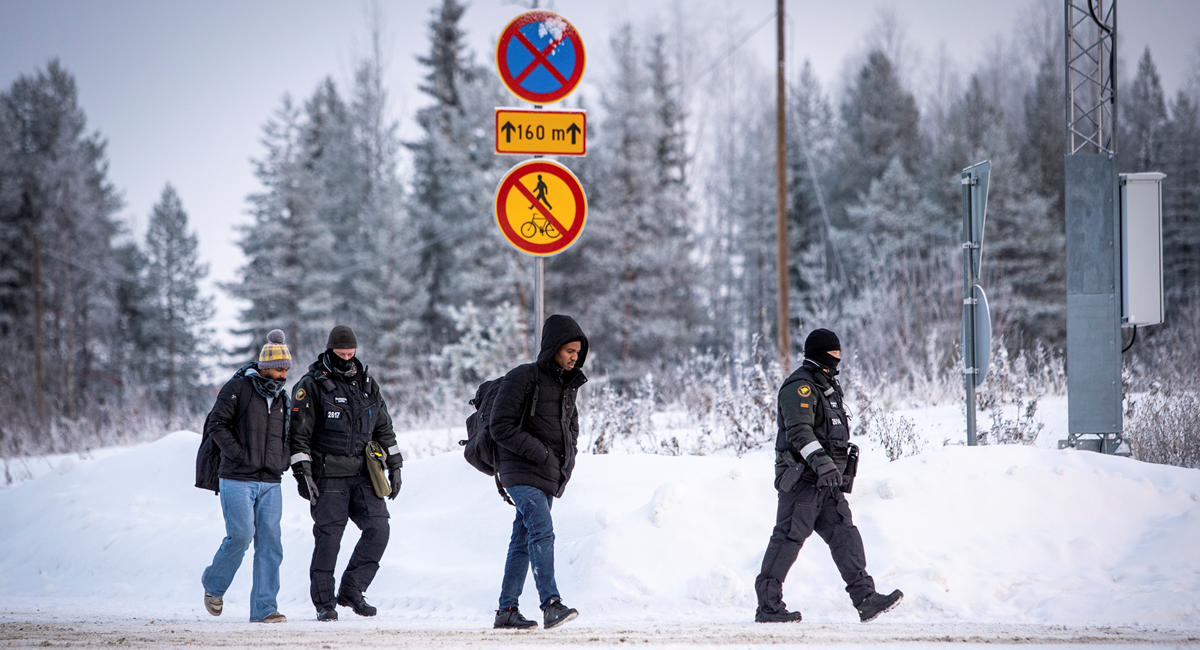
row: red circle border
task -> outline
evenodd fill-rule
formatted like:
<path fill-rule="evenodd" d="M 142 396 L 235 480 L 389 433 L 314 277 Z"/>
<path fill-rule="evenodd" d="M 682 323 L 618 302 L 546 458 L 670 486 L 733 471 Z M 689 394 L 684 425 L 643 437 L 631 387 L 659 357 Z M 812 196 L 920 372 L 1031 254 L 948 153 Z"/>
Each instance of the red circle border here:
<path fill-rule="evenodd" d="M 507 172 L 498 186 L 494 202 L 494 213 L 498 227 L 508 242 L 522 252 L 537 256 L 551 256 L 562 252 L 574 244 L 586 223 L 587 211 L 587 199 L 581 184 L 576 176 L 565 166 L 554 162 L 542 160 L 520 162 Z M 519 236 L 509 223 L 508 216 L 503 207 L 518 178 L 530 173 L 549 173 L 564 181 L 572 191 L 576 206 L 576 214 L 570 230 L 563 234 L 563 240 L 546 244 L 534 244 Z"/>
<path fill-rule="evenodd" d="M 533 104 L 542 105 L 557 102 L 565 98 L 573 92 L 581 81 L 586 63 L 586 55 L 581 37 L 572 24 L 559 14 L 550 11 L 538 10 L 524 13 L 512 20 L 497 41 L 496 60 L 497 70 L 502 81 L 508 90 L 522 99 Z M 577 52 L 575 68 L 567 78 L 569 83 L 558 90 L 550 93 L 534 93 L 521 88 L 509 71 L 507 63 L 507 46 L 517 30 L 533 22 L 540 22 L 550 18 L 559 19 L 567 25 L 566 38 L 571 40 Z"/>

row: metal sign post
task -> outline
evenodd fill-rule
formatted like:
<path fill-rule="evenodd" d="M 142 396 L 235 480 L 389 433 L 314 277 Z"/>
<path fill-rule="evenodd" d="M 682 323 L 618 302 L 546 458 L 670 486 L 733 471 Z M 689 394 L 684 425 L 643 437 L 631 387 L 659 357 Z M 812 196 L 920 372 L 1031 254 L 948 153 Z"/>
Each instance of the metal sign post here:
<path fill-rule="evenodd" d="M 963 170 L 961 179 L 963 228 L 962 235 L 964 282 L 962 329 L 962 349 L 964 382 L 966 397 L 967 445 L 977 445 L 976 424 L 975 389 L 985 380 L 990 358 L 990 318 L 985 293 L 977 283 L 982 259 L 982 248 L 991 163 L 985 160 Z"/>
<path fill-rule="evenodd" d="M 538 257 L 536 260 L 535 279 L 535 314 L 534 347 L 535 355 L 540 348 L 542 333 L 542 328 L 545 317 L 545 302 L 544 297 L 545 287 L 544 283 L 545 257 Z"/>

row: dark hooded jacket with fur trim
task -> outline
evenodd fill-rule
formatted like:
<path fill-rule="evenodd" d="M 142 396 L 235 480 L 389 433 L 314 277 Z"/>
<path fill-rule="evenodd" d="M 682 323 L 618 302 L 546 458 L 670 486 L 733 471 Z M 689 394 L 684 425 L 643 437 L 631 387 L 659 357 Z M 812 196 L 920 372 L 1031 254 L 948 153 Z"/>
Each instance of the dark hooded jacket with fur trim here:
<path fill-rule="evenodd" d="M 489 430 L 497 445 L 497 474 L 504 488 L 522 485 L 535 487 L 555 497 L 561 497 L 575 465 L 579 429 L 576 399 L 578 390 L 587 380 L 582 371 L 588 350 L 588 341 L 579 325 L 568 316 L 552 315 L 544 323 L 540 351 L 536 362 L 515 367 L 503 379 L 493 405 Z M 564 370 L 553 359 L 559 348 L 573 341 L 580 341 L 581 347 L 574 369 Z"/>

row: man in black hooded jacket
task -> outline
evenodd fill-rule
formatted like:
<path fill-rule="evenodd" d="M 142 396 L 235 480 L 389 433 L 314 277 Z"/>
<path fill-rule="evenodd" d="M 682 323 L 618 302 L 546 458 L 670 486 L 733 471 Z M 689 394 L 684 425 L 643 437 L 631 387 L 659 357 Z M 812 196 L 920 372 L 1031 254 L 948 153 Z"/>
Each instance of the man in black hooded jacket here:
<path fill-rule="evenodd" d="M 842 489 L 848 459 L 849 431 L 842 390 L 836 378 L 841 355 L 839 338 L 828 329 L 817 329 L 810 333 L 805 342 L 803 364 L 783 382 L 778 397 L 775 486 L 778 492 L 777 523 L 772 533 L 755 586 L 758 602 L 755 620 L 764 623 L 801 621 L 800 611 L 788 611 L 782 600 L 782 584 L 806 539 L 815 531 L 828 545 L 861 621 L 868 622 L 896 606 L 904 596 L 898 589 L 886 596 L 875 592 L 873 578 L 867 573 L 863 542 Z"/>
<path fill-rule="evenodd" d="M 562 496 L 575 464 L 579 428 L 576 401 L 577 391 L 587 381 L 581 370 L 588 352 L 588 340 L 577 323 L 567 315 L 551 315 L 544 323 L 539 354 L 536 362 L 515 367 L 502 380 L 493 405 L 489 430 L 497 445 L 496 469 L 500 482 L 517 508 L 494 628 L 534 628 L 538 624 L 525 618 L 518 611 L 518 601 L 531 564 L 546 628 L 552 628 L 578 617 L 578 611 L 563 604 L 554 579 L 554 534 L 550 511 L 554 499 Z"/>

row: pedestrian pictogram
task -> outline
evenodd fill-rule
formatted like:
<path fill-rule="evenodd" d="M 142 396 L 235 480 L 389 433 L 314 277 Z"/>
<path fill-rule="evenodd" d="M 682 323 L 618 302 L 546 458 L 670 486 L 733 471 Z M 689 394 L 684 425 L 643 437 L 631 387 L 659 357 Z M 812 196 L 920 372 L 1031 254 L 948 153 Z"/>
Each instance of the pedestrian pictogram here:
<path fill-rule="evenodd" d="M 503 82 L 509 90 L 522 99 L 535 104 L 547 104 L 562 100 L 575 89 L 582 77 L 585 65 L 585 54 L 582 40 L 573 26 L 558 14 L 538 10 L 520 15 L 506 27 L 497 43 L 496 66 Z"/>
<path fill-rule="evenodd" d="M 532 160 L 516 165 L 504 177 L 498 187 L 495 199 L 495 214 L 498 226 L 505 237 L 514 247 L 530 255 L 545 256 L 557 254 L 568 248 L 576 241 L 586 222 L 587 202 L 582 186 L 572 172 L 563 165 L 548 160 Z"/>
<path fill-rule="evenodd" d="M 586 155 L 586 112 L 581 110 L 534 110 L 510 108 L 496 108 L 495 154 L 560 155 Z"/>

